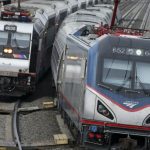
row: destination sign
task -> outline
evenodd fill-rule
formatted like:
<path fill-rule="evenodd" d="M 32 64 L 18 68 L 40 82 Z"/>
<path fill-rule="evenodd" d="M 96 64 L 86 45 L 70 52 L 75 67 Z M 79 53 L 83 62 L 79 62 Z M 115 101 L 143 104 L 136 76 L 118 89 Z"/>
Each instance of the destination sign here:
<path fill-rule="evenodd" d="M 17 26 L 13 25 L 5 25 L 4 28 L 5 31 L 11 31 L 15 32 L 17 30 Z"/>
<path fill-rule="evenodd" d="M 132 48 L 118 47 L 113 47 L 112 52 L 113 53 L 124 55 L 128 55 L 143 56 L 150 56 L 150 51 L 148 50 L 140 49 Z"/>

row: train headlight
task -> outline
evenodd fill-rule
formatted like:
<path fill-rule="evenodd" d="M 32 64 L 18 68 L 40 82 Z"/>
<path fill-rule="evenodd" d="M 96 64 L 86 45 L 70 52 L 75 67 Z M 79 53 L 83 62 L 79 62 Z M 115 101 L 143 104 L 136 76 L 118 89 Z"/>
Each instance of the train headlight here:
<path fill-rule="evenodd" d="M 146 116 L 146 119 L 145 119 L 143 124 L 146 126 L 150 126 L 150 114 L 147 118 Z"/>
<path fill-rule="evenodd" d="M 102 115 L 112 120 L 114 119 L 114 118 L 111 112 L 98 100 L 97 107 L 97 111 Z"/>
<path fill-rule="evenodd" d="M 150 117 L 146 120 L 146 124 L 149 124 L 150 126 Z"/>
<path fill-rule="evenodd" d="M 136 55 L 141 56 L 142 54 L 142 50 L 138 49 L 136 51 Z"/>
<path fill-rule="evenodd" d="M 10 48 L 4 48 L 3 52 L 5 53 L 12 54 L 13 50 Z"/>

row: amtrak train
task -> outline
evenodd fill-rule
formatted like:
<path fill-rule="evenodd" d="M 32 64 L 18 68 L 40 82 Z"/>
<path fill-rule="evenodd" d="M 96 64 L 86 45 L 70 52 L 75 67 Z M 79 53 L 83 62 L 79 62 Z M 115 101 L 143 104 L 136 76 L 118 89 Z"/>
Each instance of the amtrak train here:
<path fill-rule="evenodd" d="M 80 10 L 68 16 L 63 22 L 56 36 L 52 51 L 51 64 L 52 72 L 57 93 L 57 103 L 62 115 L 73 133 L 80 144 L 84 146 L 90 146 L 94 149 L 107 149 L 111 150 L 130 149 L 139 150 L 143 149 L 150 150 L 150 80 L 149 76 L 150 72 L 150 40 L 143 37 L 143 33 L 147 31 L 116 28 L 108 28 L 109 22 L 108 17 L 104 11 L 97 12 L 97 10 L 85 10 Z"/>
<path fill-rule="evenodd" d="M 0 13 L 0 59 L 0 95 L 15 96 L 21 96 L 34 91 L 35 89 L 36 82 L 46 71 L 50 67 L 50 63 L 51 49 L 56 33 L 60 25 L 64 19 L 67 15 L 76 11 L 81 8 L 86 8 L 86 0 L 81 0 L 85 3 L 85 7 L 80 1 L 72 0 L 61 1 L 57 0 L 53 1 L 47 0 L 30 0 L 28 1 L 20 2 L 21 8 L 19 8 L 19 3 L 15 3 L 3 6 L 1 2 Z"/>

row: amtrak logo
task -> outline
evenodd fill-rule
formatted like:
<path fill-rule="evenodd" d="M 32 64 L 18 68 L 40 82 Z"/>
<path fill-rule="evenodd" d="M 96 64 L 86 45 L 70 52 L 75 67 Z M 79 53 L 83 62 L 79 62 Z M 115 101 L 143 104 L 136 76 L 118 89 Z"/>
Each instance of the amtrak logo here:
<path fill-rule="evenodd" d="M 130 108 L 132 108 L 139 104 L 139 102 L 131 101 L 127 101 L 123 102 L 123 104 Z"/>

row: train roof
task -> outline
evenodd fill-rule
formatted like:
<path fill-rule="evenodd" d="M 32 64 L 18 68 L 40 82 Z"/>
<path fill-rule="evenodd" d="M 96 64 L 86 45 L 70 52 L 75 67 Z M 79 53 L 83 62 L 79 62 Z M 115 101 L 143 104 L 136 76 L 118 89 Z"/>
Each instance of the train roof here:
<path fill-rule="evenodd" d="M 88 23 L 91 24 L 89 23 L 94 24 L 99 24 L 103 23 L 104 24 L 108 24 L 108 20 L 106 19 L 106 15 L 104 14 L 99 13 L 95 11 L 91 11 L 93 12 L 86 10 L 78 10 L 78 11 L 68 16 L 67 19 L 66 18 L 64 22 L 87 22 L 88 25 Z"/>
<path fill-rule="evenodd" d="M 75 8 L 73 7 L 78 7 L 78 2 L 75 0 L 66 0 L 66 2 L 70 7 Z"/>
<path fill-rule="evenodd" d="M 84 4 L 86 5 L 86 0 L 77 0 L 78 2 L 78 7 L 82 7 L 80 6 Z"/>
<path fill-rule="evenodd" d="M 97 4 L 93 6 L 96 7 L 100 7 L 112 9 L 114 8 L 114 5 L 112 4 Z"/>
<path fill-rule="evenodd" d="M 86 5 L 88 6 L 91 2 L 93 5 L 93 0 L 86 0 Z"/>
<path fill-rule="evenodd" d="M 55 10 L 51 7 L 47 5 L 43 4 L 34 4 L 27 2 L 29 3 L 22 2 L 21 4 L 21 8 L 25 10 L 30 12 L 31 16 L 34 18 L 37 11 L 39 11 L 37 12 L 43 11 L 41 12 L 44 16 L 45 17 L 48 19 L 54 17 L 56 14 Z M 14 7 L 14 8 L 17 7 L 18 4 L 16 3 L 12 3 L 14 4 L 6 5 L 5 8 L 7 9 L 11 8 L 10 9 Z"/>
<path fill-rule="evenodd" d="M 53 10 L 54 8 L 56 12 L 63 12 L 68 10 L 68 7 L 66 3 L 63 2 L 65 1 L 56 1 L 44 0 L 40 1 L 42 0 L 32 0 L 30 1 L 26 1 L 20 4 L 30 4 L 34 5 L 39 8 L 41 7 L 39 6 L 44 6 L 51 9 L 52 8 Z"/>
<path fill-rule="evenodd" d="M 97 5 L 99 6 L 95 5 L 94 6 L 90 6 L 86 8 L 86 9 L 98 11 L 108 12 L 112 12 L 114 10 L 106 7 L 104 7 Z"/>
<path fill-rule="evenodd" d="M 65 31 L 65 34 L 69 35 L 67 34 L 71 34 L 77 31 L 83 26 L 84 26 L 84 23 L 82 22 L 74 22 L 66 23 L 64 22 L 60 28 L 60 31 L 61 29 L 64 33 Z"/>
<path fill-rule="evenodd" d="M 109 13 L 113 13 L 114 5 L 112 4 L 95 4 L 97 5 L 93 5 L 93 9 L 99 9 L 105 12 L 111 14 Z M 118 6 L 117 13 L 117 17 L 116 15 L 117 19 L 121 20 L 122 19 L 122 15 L 120 10 Z"/>
<path fill-rule="evenodd" d="M 60 13 L 66 12 L 64 11 L 68 11 L 68 7 L 67 4 L 66 4 L 62 1 L 58 1 L 42 0 L 43 1 L 37 0 L 31 0 L 29 1 L 21 2 L 21 4 L 20 4 L 22 9 L 28 10 L 32 15 L 33 16 L 34 16 L 37 10 L 40 9 L 45 13 L 46 17 L 46 18 L 50 18 L 54 16 L 55 16 L 56 12 L 57 13 L 57 17 Z M 15 3 L 11 4 L 6 6 L 4 6 L 8 8 L 9 7 L 17 7 L 18 5 L 18 3 Z"/>
<path fill-rule="evenodd" d="M 99 36 L 96 34 L 90 34 L 85 36 L 79 35 L 76 33 L 72 34 L 70 34 L 69 37 L 74 38 L 72 39 L 76 40 L 80 42 L 80 45 L 84 46 L 85 45 L 91 47 L 97 44 L 100 48 L 102 44 L 103 46 L 101 47 L 111 47 L 109 48 L 116 47 L 123 47 L 136 49 L 147 50 L 149 50 L 146 48 L 150 47 L 150 44 L 149 39 L 145 39 L 141 36 L 129 35 L 122 35 L 118 36 L 114 34 L 105 34 L 101 36 Z"/>
<path fill-rule="evenodd" d="M 110 22 L 112 17 L 113 11 L 113 10 L 101 7 L 87 7 L 86 10 L 94 12 L 96 11 L 96 12 L 105 14 L 106 18 L 107 18 L 108 22 Z"/>

